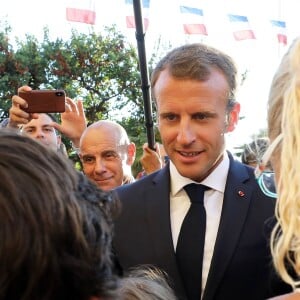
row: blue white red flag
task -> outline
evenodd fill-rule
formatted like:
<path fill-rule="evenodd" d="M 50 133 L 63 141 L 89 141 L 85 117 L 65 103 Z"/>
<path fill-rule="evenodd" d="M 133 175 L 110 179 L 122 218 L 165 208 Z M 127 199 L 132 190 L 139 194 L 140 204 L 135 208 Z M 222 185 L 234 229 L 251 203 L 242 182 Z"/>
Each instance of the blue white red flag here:
<path fill-rule="evenodd" d="M 68 21 L 75 22 L 79 22 L 94 25 L 96 21 L 96 17 L 95 0 L 69 0 L 66 9 L 66 18 Z"/>
<path fill-rule="evenodd" d="M 242 40 L 251 39 L 255 39 L 255 36 L 253 31 L 250 26 L 248 19 L 246 16 L 236 15 L 228 14 L 229 19 L 233 28 L 233 33 L 234 39 L 238 41 Z"/>
<path fill-rule="evenodd" d="M 135 21 L 133 5 L 133 0 L 125 0 L 126 10 L 126 24 L 127 28 L 136 28 Z M 142 6 L 143 26 L 146 31 L 149 25 L 149 16 L 150 0 L 142 0 Z"/>
<path fill-rule="evenodd" d="M 275 33 L 277 36 L 278 43 L 282 43 L 283 45 L 287 45 L 287 41 L 286 26 L 286 22 L 278 20 L 272 20 L 270 21 L 272 26 L 275 31 Z"/>
<path fill-rule="evenodd" d="M 199 8 L 191 7 L 182 5 L 181 7 L 180 5 L 180 10 L 182 18 L 183 25 L 184 31 L 187 34 L 198 34 L 207 35 L 207 32 L 206 27 L 204 23 L 203 10 Z"/>

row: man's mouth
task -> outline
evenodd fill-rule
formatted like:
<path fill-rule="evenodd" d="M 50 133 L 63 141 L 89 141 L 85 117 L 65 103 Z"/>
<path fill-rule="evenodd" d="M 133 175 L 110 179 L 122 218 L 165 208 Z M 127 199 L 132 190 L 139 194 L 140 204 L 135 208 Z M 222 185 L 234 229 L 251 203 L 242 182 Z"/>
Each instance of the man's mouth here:
<path fill-rule="evenodd" d="M 180 155 L 187 157 L 193 157 L 198 155 L 202 152 L 199 151 L 195 152 L 189 152 L 179 151 L 177 152 L 181 154 Z"/>
<path fill-rule="evenodd" d="M 111 180 L 111 177 L 107 178 L 96 178 L 93 180 L 100 182 L 107 181 Z"/>

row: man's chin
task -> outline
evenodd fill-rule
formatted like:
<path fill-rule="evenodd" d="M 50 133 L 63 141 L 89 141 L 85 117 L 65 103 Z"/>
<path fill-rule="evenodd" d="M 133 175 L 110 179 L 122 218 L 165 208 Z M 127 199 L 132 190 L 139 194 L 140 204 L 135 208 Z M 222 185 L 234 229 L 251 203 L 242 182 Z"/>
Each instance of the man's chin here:
<path fill-rule="evenodd" d="M 109 191 L 116 187 L 114 183 L 109 180 L 93 180 L 99 188 L 103 190 L 104 191 Z"/>
<path fill-rule="evenodd" d="M 59 147 L 55 144 L 51 144 L 45 141 L 41 140 L 39 140 L 37 139 L 38 142 L 43 145 L 47 148 L 53 149 L 54 151 L 58 151 L 59 149 Z"/>
<path fill-rule="evenodd" d="M 178 171 L 179 172 L 181 176 L 192 179 L 193 180 L 197 182 L 199 182 L 204 178 L 206 174 L 204 171 L 197 167 L 185 167 L 183 168 L 179 168 Z"/>

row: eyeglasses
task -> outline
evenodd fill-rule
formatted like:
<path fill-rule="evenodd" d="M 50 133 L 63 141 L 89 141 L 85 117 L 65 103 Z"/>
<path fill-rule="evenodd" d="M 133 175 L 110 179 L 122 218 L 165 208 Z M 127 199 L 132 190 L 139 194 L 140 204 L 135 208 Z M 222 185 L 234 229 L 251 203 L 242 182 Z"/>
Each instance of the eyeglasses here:
<path fill-rule="evenodd" d="M 275 183 L 275 177 L 274 172 L 266 170 L 266 167 L 269 161 L 271 156 L 275 149 L 282 140 L 283 134 L 279 134 L 273 141 L 269 146 L 262 158 L 260 163 L 257 166 L 255 170 L 255 176 L 262 192 L 266 195 L 273 198 L 277 198 L 277 195 Z"/>

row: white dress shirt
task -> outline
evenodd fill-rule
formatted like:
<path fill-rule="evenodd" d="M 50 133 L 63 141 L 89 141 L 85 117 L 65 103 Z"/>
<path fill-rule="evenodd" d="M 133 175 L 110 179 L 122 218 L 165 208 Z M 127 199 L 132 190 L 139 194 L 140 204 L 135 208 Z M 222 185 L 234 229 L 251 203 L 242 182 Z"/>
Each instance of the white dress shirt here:
<path fill-rule="evenodd" d="M 229 159 L 227 153 L 224 151 L 223 159 L 211 174 L 200 183 L 211 188 L 204 193 L 204 204 L 206 212 L 206 228 L 203 263 L 202 276 L 202 294 L 205 287 L 212 257 L 217 234 L 219 225 L 223 202 L 225 186 L 229 167 Z M 191 179 L 181 176 L 172 162 L 170 162 L 171 191 L 170 192 L 170 214 L 173 244 L 175 251 L 180 230 L 183 220 L 190 206 L 190 200 L 183 187 L 188 184 L 193 182 Z"/>

